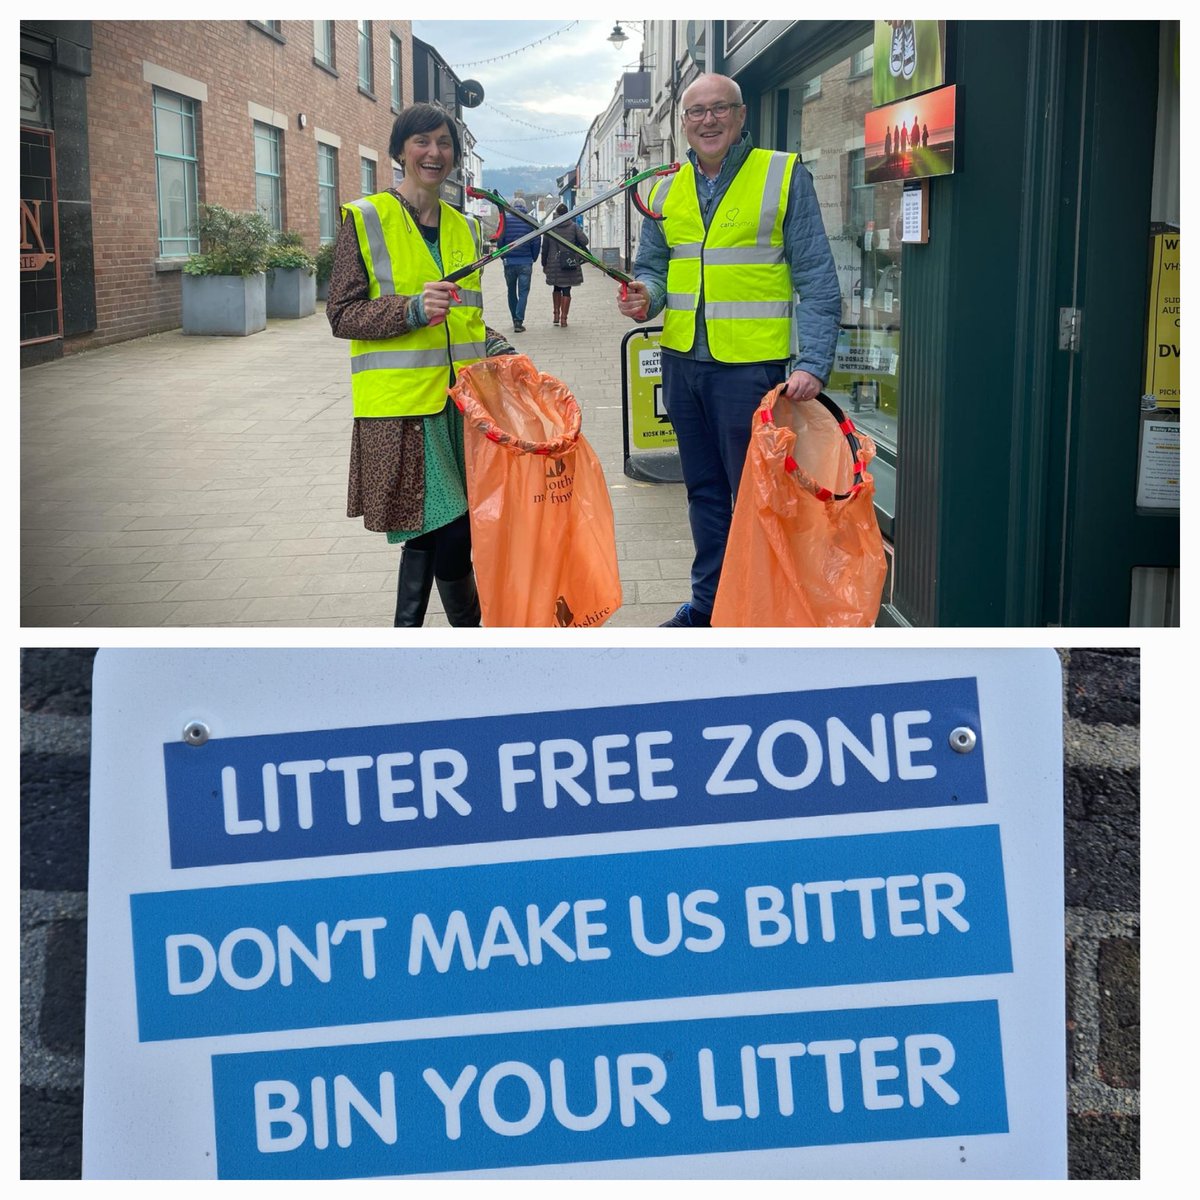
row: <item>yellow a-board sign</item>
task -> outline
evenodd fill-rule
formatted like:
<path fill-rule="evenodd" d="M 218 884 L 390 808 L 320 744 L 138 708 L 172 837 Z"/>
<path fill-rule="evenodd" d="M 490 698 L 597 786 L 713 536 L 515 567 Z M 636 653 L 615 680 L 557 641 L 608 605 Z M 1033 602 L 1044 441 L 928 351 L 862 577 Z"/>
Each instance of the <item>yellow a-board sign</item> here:
<path fill-rule="evenodd" d="M 679 482 L 682 478 L 677 446 L 677 436 L 663 402 L 660 339 L 662 326 L 646 326 L 635 329 L 626 334 L 622 342 L 622 397 L 624 444 L 624 472 L 629 477 L 649 482 Z"/>
<path fill-rule="evenodd" d="M 1158 408 L 1180 408 L 1180 235 L 1178 231 L 1164 231 L 1151 234 L 1151 270 L 1146 350 L 1144 397 L 1154 400 Z"/>
<path fill-rule="evenodd" d="M 662 402 L 662 379 L 660 341 L 661 330 L 648 329 L 636 331 L 640 335 L 628 339 L 625 346 L 627 367 L 630 416 L 630 447 L 636 450 L 667 449 L 676 447 L 676 435 Z"/>

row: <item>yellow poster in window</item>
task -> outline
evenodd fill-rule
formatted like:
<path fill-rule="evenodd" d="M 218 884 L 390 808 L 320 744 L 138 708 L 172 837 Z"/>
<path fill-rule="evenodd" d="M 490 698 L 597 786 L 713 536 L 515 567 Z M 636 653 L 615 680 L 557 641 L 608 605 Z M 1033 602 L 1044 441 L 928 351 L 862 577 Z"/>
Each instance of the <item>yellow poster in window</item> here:
<path fill-rule="evenodd" d="M 1180 236 L 1178 230 L 1154 233 L 1151 239 L 1151 265 L 1144 399 L 1147 405 L 1152 399 L 1158 408 L 1180 409 Z"/>

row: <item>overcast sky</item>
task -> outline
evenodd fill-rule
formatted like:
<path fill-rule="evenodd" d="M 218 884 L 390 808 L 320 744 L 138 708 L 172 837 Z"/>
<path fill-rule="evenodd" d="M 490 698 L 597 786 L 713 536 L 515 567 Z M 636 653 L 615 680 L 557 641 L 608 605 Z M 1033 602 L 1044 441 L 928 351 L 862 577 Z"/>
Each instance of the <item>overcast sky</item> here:
<path fill-rule="evenodd" d="M 642 36 L 632 24 L 623 26 L 628 39 L 618 51 L 607 40 L 614 23 L 613 19 L 572 21 L 568 19 L 535 21 L 412 21 L 413 33 L 438 51 L 460 79 L 480 82 L 486 97 L 481 105 L 463 112 L 487 170 L 528 164 L 562 166 L 576 163 L 590 122 L 606 108 L 623 71 L 635 69 Z"/>

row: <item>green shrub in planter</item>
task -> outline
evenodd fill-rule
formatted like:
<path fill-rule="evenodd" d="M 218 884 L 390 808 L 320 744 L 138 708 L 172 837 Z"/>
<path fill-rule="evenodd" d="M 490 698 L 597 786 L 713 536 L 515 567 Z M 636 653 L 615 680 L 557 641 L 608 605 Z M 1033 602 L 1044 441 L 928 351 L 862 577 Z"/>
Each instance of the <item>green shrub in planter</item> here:
<path fill-rule="evenodd" d="M 266 329 L 266 259 L 272 236 L 271 225 L 261 213 L 235 212 L 218 205 L 202 205 L 197 229 L 203 252 L 191 256 L 183 266 L 182 293 L 182 319 L 184 334 L 243 336 Z"/>
<path fill-rule="evenodd" d="M 305 249 L 301 235 L 289 231 L 277 235 L 268 250 L 266 300 L 268 317 L 297 318 L 311 315 L 315 310 L 316 286 L 316 263 Z"/>
<path fill-rule="evenodd" d="M 317 291 L 318 299 L 327 300 L 329 283 L 333 267 L 335 243 L 331 241 L 321 244 L 315 256 Z"/>

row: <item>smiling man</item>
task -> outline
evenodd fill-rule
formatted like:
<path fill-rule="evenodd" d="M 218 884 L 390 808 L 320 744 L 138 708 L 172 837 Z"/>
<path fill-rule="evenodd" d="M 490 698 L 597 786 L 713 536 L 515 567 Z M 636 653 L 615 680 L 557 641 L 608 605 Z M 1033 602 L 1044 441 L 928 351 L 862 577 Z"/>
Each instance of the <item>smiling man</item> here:
<path fill-rule="evenodd" d="M 794 154 L 756 149 L 743 129 L 746 112 L 738 83 L 722 75 L 701 75 L 685 90 L 681 102 L 683 129 L 691 149 L 681 170 L 656 184 L 649 205 L 663 220 L 643 220 L 632 285 L 618 305 L 622 314 L 641 322 L 665 310 L 661 340 L 664 402 L 677 435 L 695 552 L 689 597 L 666 627 L 709 626 L 755 408 L 768 391 L 783 382 L 788 396 L 805 401 L 819 395 L 832 367 L 841 313 L 840 288 L 810 174 Z"/>

